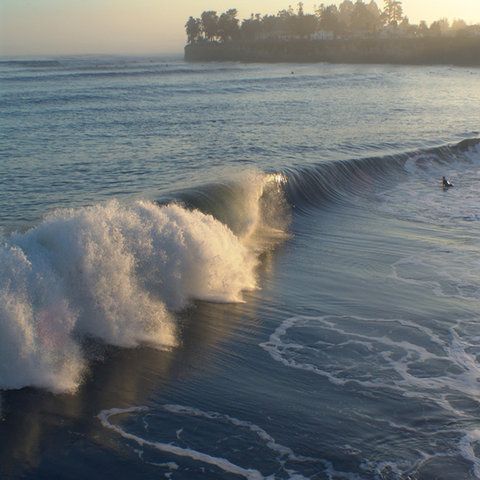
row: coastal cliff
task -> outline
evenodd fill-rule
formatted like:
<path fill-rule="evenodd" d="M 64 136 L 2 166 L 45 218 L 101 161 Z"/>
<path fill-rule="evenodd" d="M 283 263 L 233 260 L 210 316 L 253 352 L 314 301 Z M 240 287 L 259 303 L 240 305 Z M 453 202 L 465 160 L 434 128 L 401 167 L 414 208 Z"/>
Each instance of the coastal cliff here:
<path fill-rule="evenodd" d="M 232 41 L 223 43 L 203 41 L 189 44 L 185 48 L 185 60 L 193 62 L 219 61 L 266 62 L 289 62 L 312 63 L 317 62 L 340 63 L 376 63 L 421 65 L 426 64 L 469 66 L 480 66 L 480 37 L 427 37 L 425 38 L 367 38 L 320 40 L 298 39 L 271 39 L 251 41 Z"/>

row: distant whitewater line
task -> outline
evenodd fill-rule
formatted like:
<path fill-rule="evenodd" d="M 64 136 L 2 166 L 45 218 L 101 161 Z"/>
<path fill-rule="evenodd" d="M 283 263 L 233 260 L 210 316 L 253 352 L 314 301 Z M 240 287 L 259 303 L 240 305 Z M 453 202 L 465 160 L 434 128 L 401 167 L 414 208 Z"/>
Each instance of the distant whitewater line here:
<path fill-rule="evenodd" d="M 61 65 L 60 61 L 52 60 L 0 60 L 0 67 L 5 66 L 24 67 L 35 68 L 39 68 L 56 67 Z"/>
<path fill-rule="evenodd" d="M 288 39 L 270 39 L 250 41 L 233 41 L 222 43 L 204 41 L 187 45 L 185 49 L 185 61 L 232 61 L 255 62 L 311 62 L 376 64 L 439 65 L 480 66 L 480 37 L 436 37 L 414 38 L 365 38 L 326 40 Z"/>

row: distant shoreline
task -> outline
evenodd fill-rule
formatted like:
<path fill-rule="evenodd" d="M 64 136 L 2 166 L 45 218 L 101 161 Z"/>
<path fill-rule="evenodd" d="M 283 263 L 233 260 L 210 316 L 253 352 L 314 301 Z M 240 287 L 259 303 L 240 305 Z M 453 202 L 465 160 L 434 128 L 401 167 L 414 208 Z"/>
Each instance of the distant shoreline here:
<path fill-rule="evenodd" d="M 234 41 L 222 43 L 204 41 L 190 44 L 185 47 L 185 60 L 189 62 L 230 61 L 240 61 L 248 63 L 323 63 L 373 64 L 430 65 L 480 66 L 480 37 L 429 37 L 425 38 L 367 38 L 323 40 L 293 39 L 284 40 L 274 39 L 251 41 Z"/>

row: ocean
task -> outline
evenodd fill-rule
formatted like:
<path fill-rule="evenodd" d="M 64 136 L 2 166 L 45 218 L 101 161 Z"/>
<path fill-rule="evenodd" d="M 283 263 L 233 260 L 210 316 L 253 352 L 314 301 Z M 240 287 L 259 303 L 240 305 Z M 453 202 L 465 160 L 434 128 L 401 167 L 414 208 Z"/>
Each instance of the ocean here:
<path fill-rule="evenodd" d="M 429 66 L 253 64 L 227 63 L 189 64 L 175 58 L 89 56 L 1 60 L 0 68 L 0 479 L 148 479 L 391 480 L 480 479 L 480 126 L 480 69 Z M 453 181 L 454 188 L 442 189 L 442 175 Z"/>

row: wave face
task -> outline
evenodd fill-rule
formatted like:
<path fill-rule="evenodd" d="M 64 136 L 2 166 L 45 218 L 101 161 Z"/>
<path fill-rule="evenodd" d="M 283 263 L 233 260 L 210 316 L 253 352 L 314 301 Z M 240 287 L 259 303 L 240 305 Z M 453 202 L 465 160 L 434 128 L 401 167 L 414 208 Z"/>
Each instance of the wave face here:
<path fill-rule="evenodd" d="M 361 198 L 370 194 L 374 185 L 378 188 L 409 175 L 416 175 L 423 170 L 428 176 L 429 186 L 432 182 L 438 182 L 445 173 L 445 168 L 454 164 L 471 164 L 478 161 L 480 150 L 480 138 L 471 138 L 457 144 L 386 156 L 356 159 L 345 161 L 326 162 L 301 168 L 291 168 L 286 170 L 285 174 L 288 180 L 286 190 L 288 202 L 295 207 L 296 211 L 308 213 L 311 208 L 316 208 L 327 203 L 351 203 L 352 198 Z"/>
<path fill-rule="evenodd" d="M 0 388 L 9 389 L 27 386 L 43 387 L 58 392 L 76 390 L 87 365 L 80 346 L 81 337 L 93 337 L 111 345 L 130 347 L 147 344 L 160 348 L 172 348 L 177 342 L 173 312 L 183 309 L 194 299 L 218 302 L 242 302 L 242 291 L 257 289 L 256 270 L 259 254 L 265 246 L 255 239 L 266 229 L 272 231 L 262 210 L 263 196 L 270 191 L 268 186 L 276 183 L 276 176 L 255 174 L 249 177 L 248 188 L 242 188 L 243 198 L 237 197 L 229 219 L 232 227 L 209 214 L 174 203 L 162 205 L 140 200 L 126 206 L 116 201 L 79 209 L 56 211 L 36 227 L 22 234 L 15 234 L 6 240 L 0 251 Z"/>

